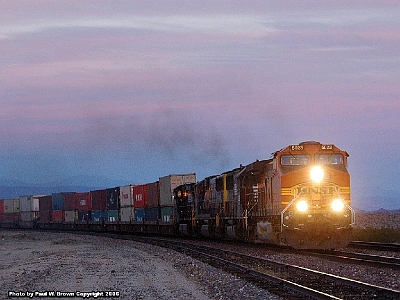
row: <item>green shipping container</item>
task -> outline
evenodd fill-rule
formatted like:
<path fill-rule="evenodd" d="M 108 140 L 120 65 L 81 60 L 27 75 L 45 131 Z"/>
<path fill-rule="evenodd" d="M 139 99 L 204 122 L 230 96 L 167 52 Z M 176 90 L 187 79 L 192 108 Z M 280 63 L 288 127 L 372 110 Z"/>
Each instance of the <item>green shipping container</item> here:
<path fill-rule="evenodd" d="M 162 207 L 160 208 L 161 218 L 161 222 L 165 223 L 169 223 L 172 224 L 174 220 L 174 209 L 172 206 L 168 206 L 166 207 Z"/>
<path fill-rule="evenodd" d="M 119 217 L 119 210 L 108 210 L 108 222 L 118 222 L 120 220 Z"/>

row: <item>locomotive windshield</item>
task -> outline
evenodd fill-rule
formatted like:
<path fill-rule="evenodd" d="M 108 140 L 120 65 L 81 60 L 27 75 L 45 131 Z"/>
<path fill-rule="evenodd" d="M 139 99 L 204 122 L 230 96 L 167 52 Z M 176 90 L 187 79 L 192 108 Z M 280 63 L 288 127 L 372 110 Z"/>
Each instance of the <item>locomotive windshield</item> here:
<path fill-rule="evenodd" d="M 315 155 L 315 162 L 318 164 L 323 164 L 334 165 L 343 164 L 343 155 L 341 154 L 321 154 L 319 155 Z"/>
<path fill-rule="evenodd" d="M 287 155 L 282 155 L 281 158 L 281 165 L 284 166 L 290 166 L 307 165 L 310 163 L 311 159 L 311 155 L 297 154 L 289 154 Z"/>

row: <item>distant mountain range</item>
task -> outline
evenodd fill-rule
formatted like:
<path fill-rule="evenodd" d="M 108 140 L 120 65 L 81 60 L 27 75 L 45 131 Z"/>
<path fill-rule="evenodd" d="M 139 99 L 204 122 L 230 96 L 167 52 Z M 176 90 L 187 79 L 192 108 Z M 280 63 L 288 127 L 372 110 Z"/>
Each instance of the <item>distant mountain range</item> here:
<path fill-rule="evenodd" d="M 385 209 L 381 208 L 377 210 L 365 210 L 359 209 L 355 207 L 352 208 L 355 210 L 356 214 L 373 213 L 393 213 L 400 214 L 400 209 L 392 210 Z"/>
<path fill-rule="evenodd" d="M 353 206 L 357 207 L 359 211 L 396 211 L 400 210 L 400 192 L 396 190 L 387 190 L 377 187 L 357 187 L 352 188 L 351 195 Z"/>
<path fill-rule="evenodd" d="M 47 195 L 58 192 L 72 192 L 70 191 L 79 192 L 83 192 L 93 190 L 100 189 L 100 187 L 76 186 L 54 186 L 50 187 L 40 186 L 34 186 L 21 185 L 17 186 L 0 186 L 0 198 L 5 199 L 17 198 L 24 195 Z"/>
<path fill-rule="evenodd" d="M 47 195 L 58 192 L 84 192 L 93 190 L 102 189 L 129 184 L 129 182 L 124 183 L 122 180 L 114 180 L 100 176 L 75 176 L 63 181 L 56 181 L 44 184 L 32 184 L 16 180 L 0 180 L 0 199 L 4 199 L 17 198 L 24 195 Z"/>

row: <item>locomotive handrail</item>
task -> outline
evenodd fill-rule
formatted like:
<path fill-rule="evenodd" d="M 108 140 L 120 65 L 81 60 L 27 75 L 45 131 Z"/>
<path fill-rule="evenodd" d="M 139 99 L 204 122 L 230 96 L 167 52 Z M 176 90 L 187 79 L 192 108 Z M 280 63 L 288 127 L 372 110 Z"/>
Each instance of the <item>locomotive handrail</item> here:
<path fill-rule="evenodd" d="M 351 206 L 342 198 L 338 190 L 337 186 L 334 186 L 335 192 L 336 192 L 338 196 L 347 208 L 350 210 L 351 214 L 351 225 L 353 226 L 355 223 L 355 212 Z"/>
<path fill-rule="evenodd" d="M 285 207 L 286 208 L 282 210 L 281 215 L 281 231 L 283 231 L 283 227 L 286 226 L 286 227 L 288 226 L 284 224 L 284 215 L 289 208 L 303 193 L 303 191 L 300 191 L 300 192 L 296 197 L 292 199 L 290 203 Z"/>

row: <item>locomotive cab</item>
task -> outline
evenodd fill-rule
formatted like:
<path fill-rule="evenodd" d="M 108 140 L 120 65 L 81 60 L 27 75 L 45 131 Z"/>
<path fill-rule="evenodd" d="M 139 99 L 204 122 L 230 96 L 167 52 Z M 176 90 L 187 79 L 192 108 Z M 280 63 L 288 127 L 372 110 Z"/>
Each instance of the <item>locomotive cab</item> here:
<path fill-rule="evenodd" d="M 177 223 L 184 222 L 191 222 L 192 218 L 192 214 L 194 205 L 193 197 L 194 193 L 194 183 L 189 183 L 178 186 L 174 189 L 173 194 L 173 198 L 174 198 L 177 211 Z"/>

